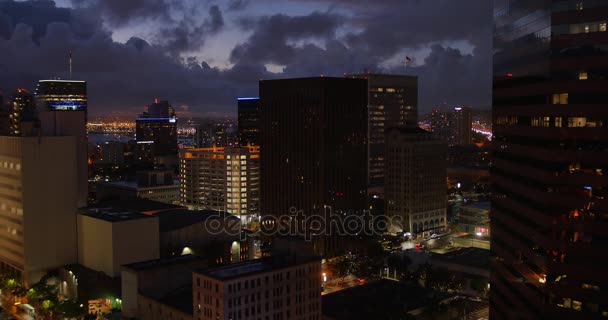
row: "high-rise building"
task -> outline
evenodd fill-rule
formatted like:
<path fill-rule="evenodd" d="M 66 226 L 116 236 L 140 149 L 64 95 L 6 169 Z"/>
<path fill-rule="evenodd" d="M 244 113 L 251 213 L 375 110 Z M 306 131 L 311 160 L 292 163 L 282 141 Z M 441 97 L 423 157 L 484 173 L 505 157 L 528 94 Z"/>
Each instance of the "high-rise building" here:
<path fill-rule="evenodd" d="M 433 135 L 438 139 L 444 141 L 450 146 L 457 145 L 467 145 L 472 143 L 472 108 L 468 107 L 457 107 L 447 110 L 442 110 L 436 109 L 431 112 L 431 127 L 433 131 Z"/>
<path fill-rule="evenodd" d="M 373 74 L 366 74 L 350 76 L 349 77 L 368 79 L 368 184 L 372 187 L 384 186 L 384 161 L 385 139 L 386 129 L 394 127 L 418 127 L 418 80 L 416 76 Z"/>
<path fill-rule="evenodd" d="M 447 148 L 445 142 L 434 139 L 432 133 L 419 128 L 392 128 L 387 131 L 386 142 L 386 155 L 385 200 L 386 212 L 389 217 L 400 217 L 401 230 L 393 230 L 411 233 L 413 237 L 427 235 L 445 229 L 446 224 L 447 192 L 446 188 L 447 166 L 446 156 Z"/>
<path fill-rule="evenodd" d="M 260 108 L 260 101 L 258 97 L 251 97 L 247 98 L 238 98 L 238 132 L 240 144 L 243 146 L 250 145 L 259 145 L 259 132 L 260 120 L 259 116 Z"/>
<path fill-rule="evenodd" d="M 41 135 L 48 136 L 73 136 L 76 140 L 76 168 L 78 180 L 78 207 L 87 207 L 88 191 L 88 138 L 86 129 L 87 115 L 87 85 L 85 81 L 69 80 L 39 80 L 35 93 L 35 98 L 40 124 Z"/>
<path fill-rule="evenodd" d="M 0 92 L 0 135 L 9 135 L 10 133 L 10 118 L 8 109 L 8 105 L 5 104 L 3 96 L 1 90 Z"/>
<path fill-rule="evenodd" d="M 51 111 L 87 111 L 87 86 L 85 81 L 71 80 L 58 80 L 39 80 L 35 93 L 36 97 L 36 103 L 39 109 Z"/>
<path fill-rule="evenodd" d="M 259 146 L 250 146 L 246 147 L 217 147 L 180 150 L 180 195 L 182 204 L 195 209 L 208 209 L 227 212 L 240 218 L 244 226 L 249 226 L 253 221 L 258 220 L 260 211 L 260 169 L 259 165 L 260 151 Z"/>
<path fill-rule="evenodd" d="M 490 297 L 490 319 L 598 319 L 608 317 L 608 297 L 604 289 L 607 285 L 608 215 L 607 171 L 608 155 L 608 93 L 605 67 L 608 63 L 607 42 L 608 1 L 519 0 L 515 1 L 495 1 L 494 22 L 493 155 L 491 173 L 493 186 L 491 222 L 491 248 L 493 252 Z"/>
<path fill-rule="evenodd" d="M 290 215 L 294 208 L 307 215 L 314 214 L 322 215 L 325 208 L 330 207 L 334 213 L 343 214 L 361 212 L 366 206 L 367 172 L 367 81 L 363 79 L 317 77 L 309 78 L 260 81 L 261 119 L 260 141 L 262 213 L 276 217 Z M 329 253 L 336 249 L 336 238 L 326 238 L 317 247 L 317 253 Z"/>
<path fill-rule="evenodd" d="M 17 89 L 15 93 L 9 97 L 8 104 L 9 121 L 10 125 L 9 132 L 10 135 L 18 136 L 29 135 L 36 124 L 34 124 L 37 118 L 33 95 L 25 89 Z"/>
<path fill-rule="evenodd" d="M 76 146 L 75 137 L 71 136 L 52 137 L 46 136 L 22 137 L 0 136 L 0 226 L 0 268 L 3 274 L 9 274 L 28 283 L 35 282 L 50 270 L 77 262 L 77 245 L 76 223 L 78 184 L 76 166 Z"/>
<path fill-rule="evenodd" d="M 177 120 L 175 112 L 172 106 L 166 101 L 160 101 L 156 98 L 154 103 L 148 106 L 148 111 L 143 113 L 136 121 L 136 138 L 138 146 L 138 160 L 143 162 L 154 163 L 154 156 L 177 156 L 178 151 L 177 134 Z"/>
<path fill-rule="evenodd" d="M 453 145 L 467 145 L 472 143 L 472 124 L 473 120 L 472 115 L 472 109 L 469 107 L 455 107 L 454 110 L 453 128 L 454 134 L 453 141 Z"/>
<path fill-rule="evenodd" d="M 279 255 L 225 266 L 197 271 L 193 272 L 193 314 L 195 320 L 217 319 L 321 319 L 321 266 L 320 259 L 314 258 L 298 261 L 289 256 L 283 256 Z"/>

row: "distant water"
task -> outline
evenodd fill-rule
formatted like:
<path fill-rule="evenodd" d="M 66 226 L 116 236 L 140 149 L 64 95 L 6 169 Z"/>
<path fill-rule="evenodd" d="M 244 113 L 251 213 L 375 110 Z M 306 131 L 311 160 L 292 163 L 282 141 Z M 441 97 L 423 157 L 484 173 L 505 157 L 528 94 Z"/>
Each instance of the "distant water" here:
<path fill-rule="evenodd" d="M 89 133 L 88 138 L 89 143 L 94 144 L 100 144 L 111 141 L 117 141 L 126 143 L 130 140 L 136 139 L 133 137 L 129 137 L 131 136 L 117 134 L 99 133 Z"/>

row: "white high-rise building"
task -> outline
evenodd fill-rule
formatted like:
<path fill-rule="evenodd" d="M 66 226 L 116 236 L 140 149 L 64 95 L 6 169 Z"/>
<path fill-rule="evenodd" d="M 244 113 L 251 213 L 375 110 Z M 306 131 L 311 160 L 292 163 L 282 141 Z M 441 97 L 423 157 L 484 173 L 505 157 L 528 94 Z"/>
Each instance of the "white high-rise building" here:
<path fill-rule="evenodd" d="M 240 218 L 244 227 L 259 218 L 260 183 L 259 170 L 259 146 L 248 146 L 246 147 L 219 147 L 188 149 L 180 150 L 180 198 L 183 205 L 193 209 L 207 209 L 225 211 Z"/>

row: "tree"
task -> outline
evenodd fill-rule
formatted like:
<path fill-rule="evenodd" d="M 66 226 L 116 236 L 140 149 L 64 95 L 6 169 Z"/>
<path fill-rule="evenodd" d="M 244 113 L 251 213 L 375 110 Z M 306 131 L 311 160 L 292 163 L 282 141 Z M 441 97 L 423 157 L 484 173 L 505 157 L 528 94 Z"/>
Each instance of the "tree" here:
<path fill-rule="evenodd" d="M 350 273 L 351 265 L 352 264 L 351 259 L 347 256 L 340 256 L 328 261 L 327 267 L 331 275 L 341 278 L 341 281 L 344 282 L 346 276 Z"/>
<path fill-rule="evenodd" d="M 389 270 L 396 270 L 398 280 L 406 280 L 409 274 L 409 267 L 411 264 L 411 260 L 409 257 L 405 256 L 402 257 L 397 255 L 393 255 L 388 258 L 387 263 Z"/>
<path fill-rule="evenodd" d="M 481 294 L 485 293 L 488 287 L 488 279 L 483 277 L 477 277 L 473 279 L 471 279 L 470 284 L 471 289 L 472 289 Z"/>

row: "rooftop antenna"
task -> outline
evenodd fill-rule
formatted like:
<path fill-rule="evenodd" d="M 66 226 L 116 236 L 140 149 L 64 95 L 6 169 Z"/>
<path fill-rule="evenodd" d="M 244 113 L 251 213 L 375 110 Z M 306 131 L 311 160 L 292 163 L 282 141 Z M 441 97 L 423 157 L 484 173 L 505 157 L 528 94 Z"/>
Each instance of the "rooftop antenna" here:
<path fill-rule="evenodd" d="M 69 64 L 69 78 L 71 81 L 72 77 L 72 51 L 70 48 L 68 52 Z"/>

